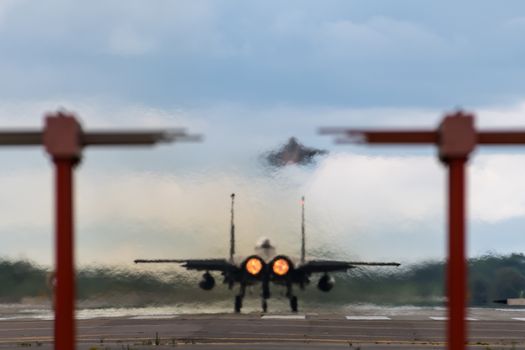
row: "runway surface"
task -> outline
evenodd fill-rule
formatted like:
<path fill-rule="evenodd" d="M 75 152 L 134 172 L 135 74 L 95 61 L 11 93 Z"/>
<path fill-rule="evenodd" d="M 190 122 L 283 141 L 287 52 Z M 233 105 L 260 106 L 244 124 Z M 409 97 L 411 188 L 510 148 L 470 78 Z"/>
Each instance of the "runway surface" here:
<path fill-rule="evenodd" d="M 100 317 L 78 320 L 78 349 L 150 349 L 154 348 L 203 349 L 343 349 L 445 349 L 445 321 L 444 310 L 440 308 L 415 309 L 404 314 L 388 312 L 360 310 L 353 314 L 272 314 L 264 315 L 253 313 L 247 314 L 149 315 L 118 317 Z M 525 349 L 525 309 L 471 309 L 469 313 L 469 349 Z M 37 347 L 41 349 L 52 349 L 53 320 L 17 317 L 5 317 L 0 322 L 0 348 Z"/>

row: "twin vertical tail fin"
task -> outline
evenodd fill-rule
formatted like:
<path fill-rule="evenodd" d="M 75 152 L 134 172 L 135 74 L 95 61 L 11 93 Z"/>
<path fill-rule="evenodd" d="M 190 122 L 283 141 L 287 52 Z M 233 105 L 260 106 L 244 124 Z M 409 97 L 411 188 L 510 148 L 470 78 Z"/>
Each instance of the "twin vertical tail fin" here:
<path fill-rule="evenodd" d="M 305 264 L 305 197 L 303 196 L 301 200 L 301 206 L 302 210 L 301 217 L 301 264 Z"/>
<path fill-rule="evenodd" d="M 234 263 L 233 262 L 235 251 L 235 234 L 234 213 L 234 205 L 235 193 L 231 193 L 231 214 L 230 235 L 230 262 Z"/>

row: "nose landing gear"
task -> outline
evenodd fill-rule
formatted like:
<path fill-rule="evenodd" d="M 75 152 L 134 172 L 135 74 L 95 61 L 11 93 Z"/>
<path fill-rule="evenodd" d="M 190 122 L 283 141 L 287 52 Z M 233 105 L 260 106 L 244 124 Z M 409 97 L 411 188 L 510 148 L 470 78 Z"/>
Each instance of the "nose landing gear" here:
<path fill-rule="evenodd" d="M 267 301 L 267 300 L 263 298 L 262 301 L 262 312 L 265 313 L 266 313 L 268 308 Z"/>
<path fill-rule="evenodd" d="M 242 296 L 238 295 L 236 297 L 235 295 L 234 310 L 236 313 L 240 313 L 242 306 Z"/>

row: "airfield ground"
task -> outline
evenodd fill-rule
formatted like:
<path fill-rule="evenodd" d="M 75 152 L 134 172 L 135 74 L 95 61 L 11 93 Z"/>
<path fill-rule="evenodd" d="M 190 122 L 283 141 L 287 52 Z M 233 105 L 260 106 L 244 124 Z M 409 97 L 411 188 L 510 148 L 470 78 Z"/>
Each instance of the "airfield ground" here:
<path fill-rule="evenodd" d="M 122 317 L 100 317 L 78 321 L 78 349 L 98 350 L 107 349 L 216 349 L 343 349 L 445 349 L 445 320 L 444 309 L 417 309 L 406 314 L 390 314 L 375 310 L 371 312 L 360 311 L 355 314 L 270 314 L 265 316 L 257 313 L 235 315 L 231 314 L 166 315 L 161 316 L 149 315 Z M 525 309 L 471 309 L 469 315 L 469 349 L 525 349 Z M 0 348 L 9 349 L 27 347 L 52 350 L 53 321 L 18 317 L 0 320 Z"/>

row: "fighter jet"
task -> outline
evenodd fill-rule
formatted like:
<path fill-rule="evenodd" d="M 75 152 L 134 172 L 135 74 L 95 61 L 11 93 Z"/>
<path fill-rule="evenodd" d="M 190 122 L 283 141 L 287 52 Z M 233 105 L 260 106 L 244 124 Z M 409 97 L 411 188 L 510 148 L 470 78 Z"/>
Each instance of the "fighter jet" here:
<path fill-rule="evenodd" d="M 317 284 L 318 289 L 324 292 L 329 292 L 334 286 L 335 281 L 329 273 L 348 270 L 361 266 L 397 266 L 401 264 L 394 262 L 361 262 L 330 260 L 305 260 L 305 221 L 304 196 L 301 201 L 301 254 L 299 259 L 294 259 L 286 255 L 276 254 L 275 248 L 267 237 L 260 239 L 256 245 L 254 254 L 243 258 L 235 257 L 235 239 L 234 206 L 235 194 L 231 194 L 230 254 L 228 259 L 221 258 L 213 259 L 136 259 L 134 263 L 177 263 L 189 270 L 205 271 L 198 286 L 204 290 L 212 290 L 215 285 L 215 278 L 211 275 L 211 271 L 221 272 L 223 279 L 223 283 L 228 285 L 231 290 L 238 282 L 239 291 L 234 300 L 234 311 L 238 313 L 242 310 L 243 300 L 247 287 L 260 284 L 262 289 L 261 298 L 263 312 L 267 312 L 269 299 L 271 295 L 270 284 L 280 285 L 286 287 L 286 296 L 289 300 L 290 307 L 292 312 L 298 312 L 298 300 L 293 291 L 294 284 L 303 290 L 310 282 L 311 274 L 321 274 Z"/>
<path fill-rule="evenodd" d="M 312 163 L 316 156 L 328 154 L 328 151 L 311 147 L 307 147 L 300 143 L 295 137 L 291 137 L 286 144 L 285 144 L 278 150 L 268 152 L 263 155 L 267 163 L 275 167 L 282 167 L 293 164 L 304 165 Z"/>

